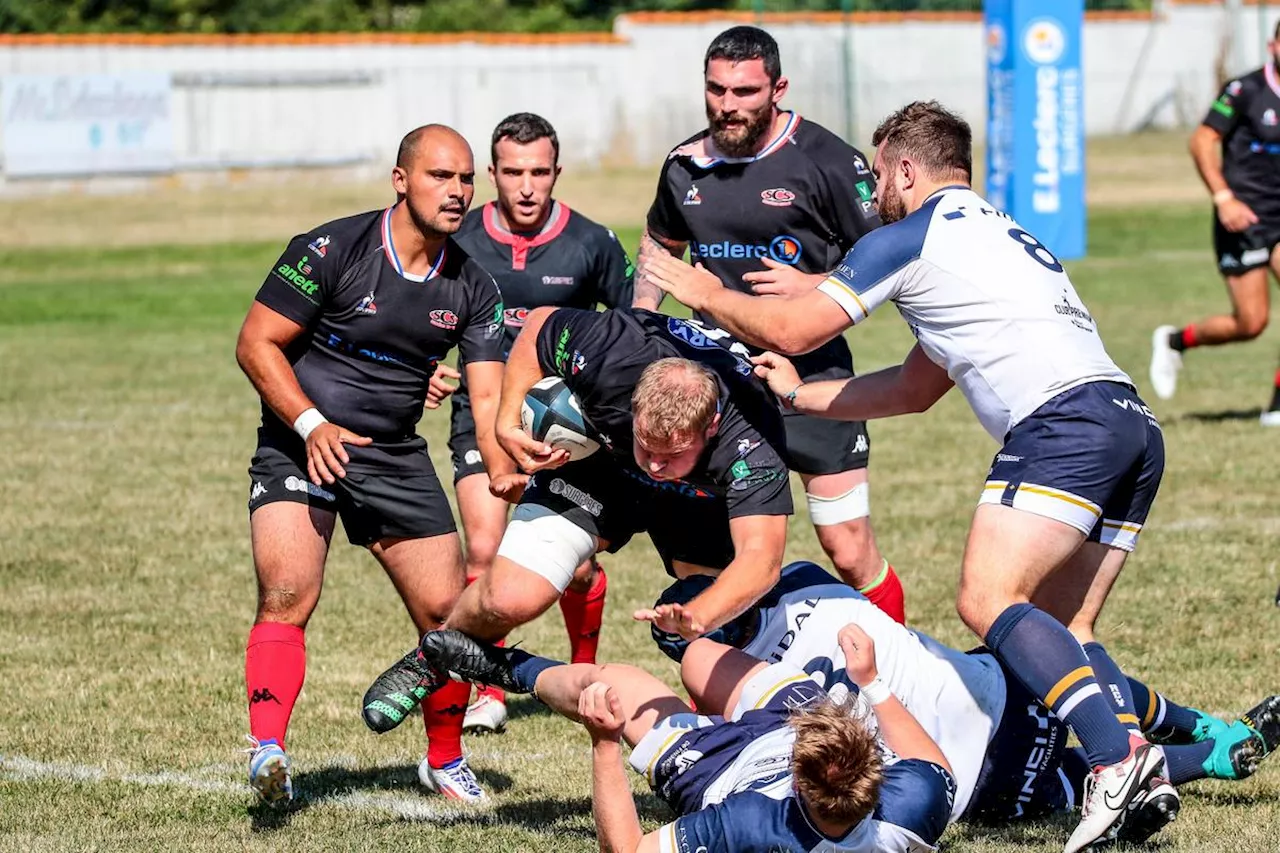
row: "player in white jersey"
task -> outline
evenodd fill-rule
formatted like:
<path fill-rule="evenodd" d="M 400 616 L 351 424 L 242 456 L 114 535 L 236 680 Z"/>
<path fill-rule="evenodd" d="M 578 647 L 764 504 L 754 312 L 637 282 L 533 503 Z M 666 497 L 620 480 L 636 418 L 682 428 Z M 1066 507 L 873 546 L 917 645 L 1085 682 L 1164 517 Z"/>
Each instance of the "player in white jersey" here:
<path fill-rule="evenodd" d="M 813 563 L 801 560 L 784 567 L 778 584 L 754 609 L 719 632 L 719 639 L 769 663 L 786 663 L 803 670 L 830 692 L 849 688 L 844 653 L 836 639 L 843 626 L 855 623 L 873 639 L 879 675 L 945 754 L 957 786 L 951 818 L 997 824 L 1072 809 L 1089 769 L 1079 752 L 1067 749 L 1067 730 L 982 648 L 966 654 L 890 620 L 862 595 Z M 1280 742 L 1280 696 L 1272 696 L 1231 724 L 1194 711 L 1179 709 L 1190 720 L 1182 744 L 1166 747 L 1174 785 L 1205 778 L 1237 780 L 1249 777 Z M 1142 827 L 1160 815 L 1150 813 L 1128 819 L 1119 839 L 1140 839 Z M 681 582 L 691 588 L 671 595 L 697 594 L 712 579 L 693 576 Z M 1147 729 L 1157 728 L 1157 715 L 1150 708 L 1142 713 Z M 1143 698 L 1159 694 L 1125 676 Z M 684 647 L 663 648 L 678 659 Z"/>
<path fill-rule="evenodd" d="M 1148 515 L 1163 471 L 1164 451 L 1159 425 L 1126 376 L 1108 357 L 1092 320 L 1057 258 L 1043 244 L 970 190 L 972 157 L 969 125 L 934 102 L 914 102 L 883 121 L 873 137 L 881 228 L 860 240 L 833 272 L 798 297 L 773 299 L 737 293 L 703 270 L 658 258 L 649 276 L 685 304 L 708 315 L 744 342 L 786 353 L 803 353 L 859 322 L 878 306 L 892 301 L 918 339 L 902 365 L 850 380 L 802 384 L 786 360 L 769 352 L 757 359 L 760 373 L 785 403 L 801 411 L 839 419 L 870 419 L 925 410 L 957 384 L 988 431 L 1005 445 L 995 458 L 972 523 L 964 558 L 957 607 L 963 619 L 1017 678 L 1077 734 L 1094 769 L 1080 823 L 1066 845 L 1066 853 L 1108 843 L 1117 836 L 1131 804 L 1158 796 L 1172 821 L 1179 802 L 1160 774 L 1165 756 L 1116 717 L 1132 718 L 1132 697 L 1104 695 L 1098 684 L 1116 667 L 1092 635 L 1094 622 Z"/>
<path fill-rule="evenodd" d="M 854 624 L 841 629 L 838 640 L 847 658 L 840 682 L 827 691 L 800 669 L 785 663 L 769 664 L 705 637 L 689 644 L 682 663 L 682 680 L 704 714 L 690 713 L 686 704 L 653 675 L 628 665 L 567 664 L 475 641 L 456 631 L 431 632 L 423 638 L 422 652 L 432 665 L 467 679 L 532 694 L 554 710 L 584 723 L 593 736 L 593 808 L 602 849 L 651 853 L 745 853 L 786 850 L 798 853 L 924 853 L 934 850 L 951 814 L 955 784 L 941 750 L 878 676 L 875 641 Z M 680 816 L 657 831 L 643 833 L 622 764 L 621 739 L 633 746 L 629 763 Z M 872 712 L 854 713 L 846 683 L 857 684 Z"/>

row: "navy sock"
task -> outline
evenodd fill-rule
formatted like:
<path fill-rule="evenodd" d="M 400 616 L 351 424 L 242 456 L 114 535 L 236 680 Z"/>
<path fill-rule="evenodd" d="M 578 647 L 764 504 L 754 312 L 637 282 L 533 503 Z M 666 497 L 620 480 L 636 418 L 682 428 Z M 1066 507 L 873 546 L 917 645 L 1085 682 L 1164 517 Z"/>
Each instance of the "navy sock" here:
<path fill-rule="evenodd" d="M 1143 731 L 1170 730 L 1187 734 L 1194 733 L 1199 722 L 1199 714 L 1192 710 L 1176 704 L 1143 683 L 1131 677 L 1126 677 L 1134 700 L 1134 712 L 1139 718 Z"/>
<path fill-rule="evenodd" d="M 1203 765 L 1215 747 L 1215 741 L 1211 739 L 1200 743 L 1183 746 L 1163 746 L 1166 759 L 1165 775 L 1174 786 L 1208 777 Z"/>
<path fill-rule="evenodd" d="M 527 693 L 533 693 L 537 678 L 541 673 L 549 668 L 566 665 L 564 662 L 537 656 L 528 653 L 520 649 L 510 649 L 507 653 L 514 679 L 520 692 Z"/>
<path fill-rule="evenodd" d="M 1010 606 L 995 620 L 985 638 L 986 644 L 1030 692 L 1073 730 L 1084 748 L 1091 766 L 1111 765 L 1125 759 L 1130 751 L 1128 731 L 1118 721 L 1108 700 L 1104 696 L 1084 651 L 1065 626 L 1027 602 Z"/>
<path fill-rule="evenodd" d="M 1136 731 L 1141 731 L 1141 720 L 1135 708 L 1135 701 L 1128 680 L 1102 645 L 1096 642 L 1085 643 L 1083 648 L 1105 697 L 1109 700 L 1118 719 L 1126 728 Z"/>

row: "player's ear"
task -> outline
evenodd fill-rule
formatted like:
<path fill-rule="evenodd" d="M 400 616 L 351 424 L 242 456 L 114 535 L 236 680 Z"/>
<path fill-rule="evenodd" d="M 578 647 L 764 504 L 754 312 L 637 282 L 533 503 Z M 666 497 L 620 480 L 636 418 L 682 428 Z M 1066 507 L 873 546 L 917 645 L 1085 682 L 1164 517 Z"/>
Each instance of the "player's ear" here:
<path fill-rule="evenodd" d="M 399 197 L 403 198 L 407 193 L 408 176 L 406 170 L 398 165 L 392 169 L 392 184 L 393 188 Z"/>
<path fill-rule="evenodd" d="M 706 432 L 706 439 L 712 439 L 718 432 L 719 427 L 721 423 L 721 412 L 716 412 Z"/>
<path fill-rule="evenodd" d="M 904 157 L 900 157 L 897 172 L 902 175 L 901 190 L 910 190 L 918 177 L 918 168 L 914 162 Z"/>
<path fill-rule="evenodd" d="M 780 76 L 778 80 L 773 86 L 772 101 L 776 106 L 780 101 L 787 91 L 789 84 L 788 78 L 784 76 Z"/>
<path fill-rule="evenodd" d="M 487 168 L 488 175 L 491 185 L 496 188 L 496 165 L 491 163 Z"/>

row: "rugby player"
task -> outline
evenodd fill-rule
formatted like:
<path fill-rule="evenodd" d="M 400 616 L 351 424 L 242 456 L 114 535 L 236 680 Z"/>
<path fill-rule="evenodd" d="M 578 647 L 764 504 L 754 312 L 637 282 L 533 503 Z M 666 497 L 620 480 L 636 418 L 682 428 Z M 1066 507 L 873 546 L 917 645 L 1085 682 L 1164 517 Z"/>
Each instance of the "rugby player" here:
<path fill-rule="evenodd" d="M 785 300 L 764 299 L 725 288 L 713 274 L 658 256 L 648 274 L 684 303 L 717 317 L 730 332 L 751 343 L 785 353 L 804 353 L 866 318 L 878 306 L 892 300 L 918 339 L 900 366 L 849 380 L 805 382 L 785 359 L 770 352 L 758 358 L 760 372 L 785 404 L 800 411 L 834 418 L 867 419 L 924 411 L 957 383 L 983 426 L 1003 447 L 994 459 L 971 526 L 963 561 L 957 607 L 962 618 L 1025 687 L 1076 732 L 1094 768 L 1080 823 L 1067 842 L 1066 853 L 1107 842 L 1118 834 L 1130 805 L 1156 786 L 1165 763 L 1161 749 L 1126 731 L 1100 686 L 1116 668 L 1100 644 L 1085 651 L 1075 635 L 1092 634 L 1092 626 L 1148 515 L 1163 472 L 1164 450 L 1160 427 L 1128 377 L 1108 356 L 1091 317 L 1057 258 L 1039 241 L 972 191 L 970 126 L 934 102 L 913 102 L 890 116 L 875 131 L 879 214 L 887 224 L 863 238 L 817 288 Z"/>
<path fill-rule="evenodd" d="M 903 701 L 948 759 L 957 787 L 952 819 L 997 824 L 1067 810 L 1080 800 L 1088 766 L 1079 750 L 1068 750 L 1066 728 L 1000 666 L 991 654 L 981 648 L 966 654 L 948 647 L 920 632 L 907 630 L 873 607 L 864 597 L 813 563 L 801 561 L 784 567 L 778 585 L 754 608 L 712 636 L 763 661 L 795 665 L 830 689 L 844 678 L 846 660 L 836 637 L 843 626 L 854 622 L 875 640 L 877 667 L 891 691 Z M 1172 784 L 1178 785 L 1201 778 L 1246 779 L 1280 742 L 1280 696 L 1270 696 L 1232 724 L 1176 704 L 1129 676 L 1124 676 L 1135 703 L 1115 710 L 1121 721 L 1175 746 L 1166 747 Z M 1142 840 L 1141 826 L 1131 816 L 1120 836 L 1129 841 Z M 694 595 L 707 579 L 695 577 L 683 581 Z"/>
<path fill-rule="evenodd" d="M 497 191 L 497 199 L 470 213 L 454 240 L 495 278 L 504 297 L 504 353 L 508 351 L 531 309 L 546 305 L 585 308 L 630 306 L 633 266 L 613 233 L 553 198 L 553 191 L 560 172 L 558 137 L 548 120 L 530 113 L 517 113 L 502 120 L 492 133 L 489 177 Z M 508 503 L 490 492 L 489 481 L 477 443 L 475 423 L 464 378 L 453 397 L 449 443 L 458 508 L 464 532 L 467 582 L 472 583 L 491 566 L 506 523 Z M 559 601 L 569 635 L 572 662 L 595 662 L 608 579 L 594 559 L 584 562 Z M 501 690 L 493 688 L 481 691 L 464 718 L 464 730 L 500 731 L 508 718 Z M 443 364 L 436 373 L 447 378 L 458 378 L 458 372 Z M 446 395 L 454 390 L 445 382 L 434 383 Z M 428 408 L 439 405 L 439 396 L 428 396 Z"/>
<path fill-rule="evenodd" d="M 656 639 L 675 633 L 690 640 L 740 615 L 775 584 L 782 564 L 788 517 L 793 510 L 785 458 L 782 419 L 774 397 L 755 379 L 745 349 L 725 341 L 722 332 L 695 323 L 640 310 L 596 311 L 545 307 L 531 311 L 507 361 L 497 422 L 498 439 L 523 470 L 533 473 L 501 541 L 492 568 L 464 592 L 446 625 L 491 642 L 550 608 L 567 588 L 577 567 L 600 551 L 617 552 L 637 533 L 647 531 L 669 575 L 712 574 L 717 580 L 694 599 L 636 612 L 636 618 L 651 622 Z M 594 455 L 566 464 L 567 453 L 533 440 L 521 427 L 520 408 L 529 389 L 545 376 L 560 376 L 576 397 L 603 445 Z M 366 694 L 364 720 L 374 732 L 393 729 L 437 681 L 414 649 L 377 679 Z"/>
<path fill-rule="evenodd" d="M 799 669 L 784 663 L 770 665 L 710 639 L 694 640 L 682 662 L 681 675 L 688 692 L 705 715 L 690 712 L 682 700 L 653 675 L 627 665 L 570 665 L 480 643 L 456 631 L 433 632 L 423 639 L 423 654 L 432 665 L 482 683 L 500 682 L 513 691 L 531 693 L 558 713 L 583 722 L 593 738 L 593 808 L 601 850 L 676 853 L 746 853 L 785 850 L 836 853 L 918 853 L 935 850 L 952 808 L 956 787 L 944 754 L 878 675 L 875 642 L 855 624 L 839 630 L 838 641 L 846 655 L 845 681 L 859 686 L 859 699 L 872 710 L 854 713 L 849 689 L 838 683 L 829 692 Z M 652 833 L 642 831 L 622 764 L 621 739 L 631 746 L 630 764 L 680 817 Z"/>
<path fill-rule="evenodd" d="M 461 351 L 476 416 L 478 444 L 496 489 L 519 488 L 523 480 L 495 440 L 493 427 L 503 368 L 502 300 L 494 280 L 449 237 L 460 228 L 473 195 L 474 162 L 468 143 L 451 128 L 428 124 L 404 136 L 391 177 L 397 200 L 391 207 L 329 222 L 294 238 L 262 285 L 241 329 L 236 358 L 262 399 L 262 421 L 250 472 L 249 508 L 253 558 L 258 582 L 258 606 L 246 653 L 246 682 L 251 734 L 250 785 L 264 801 L 288 801 L 293 795 L 285 732 L 306 671 L 305 627 L 319 599 L 335 518 L 340 515 L 350 543 L 368 548 L 390 577 L 420 635 L 442 624 L 465 582 L 461 552 L 449 504 L 416 428 L 436 364 L 455 346 Z M 436 692 L 424 710 L 429 749 L 418 770 L 421 782 L 453 799 L 476 801 L 485 797 L 460 752 L 461 724 L 470 686 L 452 681 Z"/>
<path fill-rule="evenodd" d="M 778 106 L 789 88 L 781 72 L 778 45 L 768 33 L 753 26 L 735 26 L 714 38 L 704 59 L 706 112 L 710 126 L 674 149 L 664 165 L 639 251 L 635 306 L 652 310 L 658 309 L 663 293 L 645 274 L 653 257 L 682 257 L 688 247 L 692 262 L 704 265 L 729 286 L 747 292 L 785 295 L 797 280 L 807 290 L 815 284 L 797 272 L 828 272 L 858 239 L 880 224 L 872 203 L 875 184 L 865 156 L 822 127 Z M 789 412 L 785 416 L 788 456 L 804 484 L 810 518 L 821 544 L 843 578 L 901 622 L 906 620 L 902 584 L 879 550 L 871 527 L 868 477 L 869 437 L 864 423 L 838 423 Z M 843 378 L 854 375 L 848 343 L 838 336 L 817 345 L 796 363 L 807 379 Z M 715 313 L 699 309 L 695 316 L 715 325 Z"/>
<path fill-rule="evenodd" d="M 1274 250 L 1280 241 L 1280 22 L 1267 47 L 1270 59 L 1265 66 L 1227 83 L 1190 139 L 1190 149 L 1195 165 L 1212 198 L 1215 210 L 1213 243 L 1220 274 L 1224 277 L 1232 307 L 1231 315 L 1215 315 L 1184 327 L 1158 326 L 1153 335 L 1150 377 L 1155 394 L 1163 400 L 1173 397 L 1184 351 L 1200 346 L 1214 346 L 1257 338 L 1268 325 L 1270 304 L 1268 271 L 1280 277 L 1280 258 Z M 1280 370 L 1276 371 L 1271 403 L 1261 416 L 1263 426 L 1280 426 Z"/>

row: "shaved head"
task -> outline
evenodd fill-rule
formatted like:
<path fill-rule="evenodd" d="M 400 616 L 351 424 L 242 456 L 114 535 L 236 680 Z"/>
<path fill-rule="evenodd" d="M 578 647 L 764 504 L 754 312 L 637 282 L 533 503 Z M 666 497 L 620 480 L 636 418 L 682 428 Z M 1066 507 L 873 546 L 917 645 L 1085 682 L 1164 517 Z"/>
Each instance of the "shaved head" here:
<path fill-rule="evenodd" d="M 419 150 L 430 143 L 454 143 L 465 147 L 470 150 L 469 144 L 457 131 L 445 125 L 439 124 L 427 124 L 419 127 L 411 131 L 403 137 L 398 150 L 396 165 L 403 169 L 408 169 L 413 162 Z"/>

